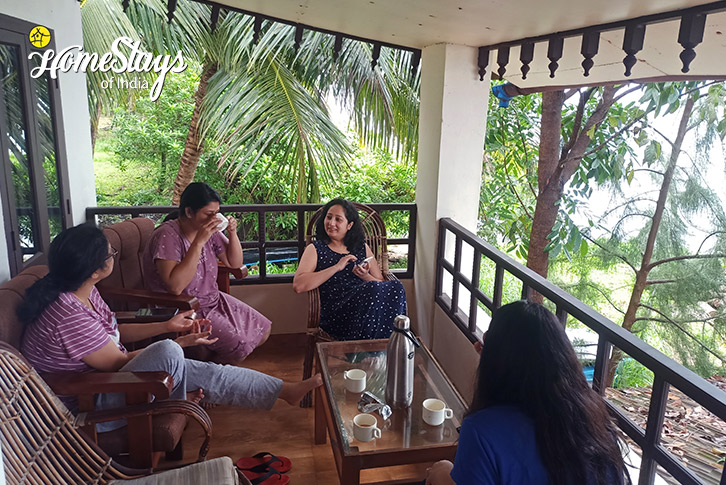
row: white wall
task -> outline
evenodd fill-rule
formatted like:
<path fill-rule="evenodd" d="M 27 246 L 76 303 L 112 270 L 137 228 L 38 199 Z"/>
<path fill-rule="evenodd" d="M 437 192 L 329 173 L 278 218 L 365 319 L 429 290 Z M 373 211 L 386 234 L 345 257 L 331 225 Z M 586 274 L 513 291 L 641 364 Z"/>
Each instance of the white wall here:
<path fill-rule="evenodd" d="M 294 334 L 306 332 L 308 311 L 308 293 L 297 294 L 293 291 L 291 283 L 281 283 L 279 284 L 249 285 L 232 286 L 230 292 L 235 297 L 246 303 L 259 311 L 272 321 L 272 334 Z M 413 289 L 413 279 L 403 279 L 402 283 L 406 292 L 410 318 L 414 321 L 416 320 L 415 306 L 415 297 Z"/>
<path fill-rule="evenodd" d="M 59 74 L 58 78 L 61 97 L 62 119 L 65 135 L 66 156 L 69 167 L 69 180 L 72 216 L 74 225 L 85 221 L 85 208 L 96 205 L 95 181 L 93 165 L 85 73 L 68 72 Z M 82 34 L 80 4 L 77 0 L 0 0 L 0 13 L 36 24 L 44 25 L 54 31 L 56 48 L 60 49 L 72 45 L 82 45 Z M 4 238 L 0 243 L 0 283 L 10 276 Z M 0 211 L 0 225 L 4 223 Z"/>
<path fill-rule="evenodd" d="M 418 212 L 415 281 L 418 318 L 415 328 L 428 346 L 432 346 L 433 330 L 435 263 L 437 239 L 437 221 L 443 217 L 450 217 L 475 233 L 477 226 L 483 152 L 490 81 L 480 81 L 476 68 L 477 49 L 460 45 L 440 44 L 423 48 L 422 63 L 419 129 L 419 151 L 416 194 Z"/>
<path fill-rule="evenodd" d="M 10 272 L 8 260 L 9 255 L 8 254 L 6 240 L 4 237 L 0 239 L 0 283 L 7 281 L 10 277 Z M 0 224 L 4 224 L 3 217 L 3 212 L 2 201 L 0 197 Z"/>

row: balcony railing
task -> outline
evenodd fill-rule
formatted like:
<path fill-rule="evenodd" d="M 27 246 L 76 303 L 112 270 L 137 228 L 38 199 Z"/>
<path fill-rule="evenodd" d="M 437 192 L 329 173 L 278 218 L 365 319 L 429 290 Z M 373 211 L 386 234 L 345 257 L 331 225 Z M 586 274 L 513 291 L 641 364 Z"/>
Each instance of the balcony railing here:
<path fill-rule="evenodd" d="M 450 219 L 440 219 L 436 268 L 436 302 L 465 335 L 473 342 L 481 337 L 482 332 L 477 324 L 478 307 L 482 305 L 491 312 L 502 305 L 505 272 L 518 280 L 522 286 L 522 298 L 527 299 L 534 290 L 555 305 L 557 317 L 565 326 L 569 315 L 599 334 L 593 383 L 593 387 L 600 395 L 605 395 L 605 385 L 612 348 L 615 346 L 652 371 L 654 378 L 645 432 L 613 403 L 607 403 L 619 426 L 643 451 L 638 485 L 653 484 L 657 465 L 661 466 L 679 482 L 690 485 L 705 483 L 663 447 L 660 443 L 669 389 L 673 386 L 720 419 L 726 421 L 726 393 L 688 369 L 674 361 L 541 276 L 520 264 Z M 491 297 L 480 289 L 482 262 L 494 266 L 493 289 Z M 462 289 L 468 290 L 468 300 L 463 305 L 468 311 L 461 311 Z M 444 292 L 444 273 L 453 285 Z M 726 473 L 721 472 L 720 485 L 726 485 Z M 454 241 L 453 248 L 446 242 L 452 235 Z M 468 267 L 462 271 L 464 259 Z"/>
<path fill-rule="evenodd" d="M 267 270 L 268 263 L 272 263 L 274 258 L 268 257 L 269 250 L 280 249 L 290 249 L 294 260 L 299 259 L 305 248 L 305 230 L 310 217 L 323 204 L 282 204 L 276 205 L 267 204 L 263 205 L 221 205 L 220 212 L 234 214 L 242 220 L 238 231 L 242 245 L 246 255 L 257 252 L 257 257 L 251 262 L 245 257 L 245 264 L 258 266 L 259 272 L 241 280 L 232 281 L 233 284 L 287 283 L 292 281 L 293 274 L 269 274 Z M 410 203 L 391 203 L 387 204 L 367 204 L 379 213 L 384 219 L 393 212 L 403 213 L 407 214 L 407 222 L 406 233 L 400 237 L 392 237 L 388 226 L 388 246 L 404 245 L 408 248 L 405 268 L 395 268 L 391 270 L 398 278 L 405 279 L 413 277 L 415 262 L 416 204 Z M 169 206 L 127 206 L 123 207 L 91 207 L 86 209 L 86 219 L 102 227 L 133 217 L 148 217 L 158 222 L 177 207 Z M 271 217 L 284 214 L 295 214 L 295 222 L 277 235 L 286 239 L 268 239 L 269 232 L 268 223 Z"/>

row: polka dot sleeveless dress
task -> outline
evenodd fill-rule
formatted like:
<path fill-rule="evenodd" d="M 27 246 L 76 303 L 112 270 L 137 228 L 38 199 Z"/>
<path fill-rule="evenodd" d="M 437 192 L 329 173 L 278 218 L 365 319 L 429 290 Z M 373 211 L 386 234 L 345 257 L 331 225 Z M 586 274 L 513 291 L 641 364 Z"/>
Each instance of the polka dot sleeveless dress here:
<path fill-rule="evenodd" d="M 406 300 L 405 291 L 401 282 L 397 280 L 380 282 L 376 281 L 363 281 L 352 272 L 355 262 L 349 262 L 345 269 L 337 273 L 319 287 L 321 300 L 321 328 L 337 340 L 355 340 L 388 338 L 392 332 L 394 319 L 398 315 L 406 313 Z M 314 241 L 317 254 L 316 272 L 333 266 L 345 255 L 331 250 L 324 241 Z M 352 252 L 358 259 L 358 264 L 365 259 L 365 246 Z"/>

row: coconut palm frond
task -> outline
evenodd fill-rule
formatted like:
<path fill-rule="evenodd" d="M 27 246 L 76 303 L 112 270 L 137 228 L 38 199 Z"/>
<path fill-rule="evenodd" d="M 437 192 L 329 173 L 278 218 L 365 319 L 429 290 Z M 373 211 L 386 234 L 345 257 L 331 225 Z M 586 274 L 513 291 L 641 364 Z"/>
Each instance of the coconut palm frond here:
<path fill-rule="evenodd" d="M 208 136 L 227 148 L 218 164 L 227 166 L 234 172 L 246 174 L 264 153 L 276 152 L 289 155 L 280 157 L 276 162 L 280 165 L 290 165 L 289 185 L 296 188 L 296 198 L 299 203 L 314 199 L 319 192 L 319 182 L 335 185 L 341 167 L 349 161 L 351 152 L 344 135 L 330 120 L 326 109 L 295 77 L 292 72 L 274 59 L 268 59 L 266 66 L 249 70 L 247 76 L 231 75 L 220 71 L 211 81 L 203 108 L 203 135 Z"/>

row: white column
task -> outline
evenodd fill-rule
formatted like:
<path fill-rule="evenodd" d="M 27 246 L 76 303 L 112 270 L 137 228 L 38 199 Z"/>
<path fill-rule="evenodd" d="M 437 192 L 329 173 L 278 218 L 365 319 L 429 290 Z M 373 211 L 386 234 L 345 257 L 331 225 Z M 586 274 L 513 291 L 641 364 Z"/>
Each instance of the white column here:
<path fill-rule="evenodd" d="M 435 261 L 437 241 L 437 221 L 443 217 L 449 217 L 476 233 L 477 226 L 483 154 L 490 83 L 488 78 L 480 82 L 477 70 L 477 49 L 461 45 L 437 44 L 423 49 L 419 129 L 418 170 L 416 193 L 418 216 L 416 240 L 416 266 L 414 278 L 416 291 L 417 331 L 428 345 L 432 344 L 435 276 Z"/>

